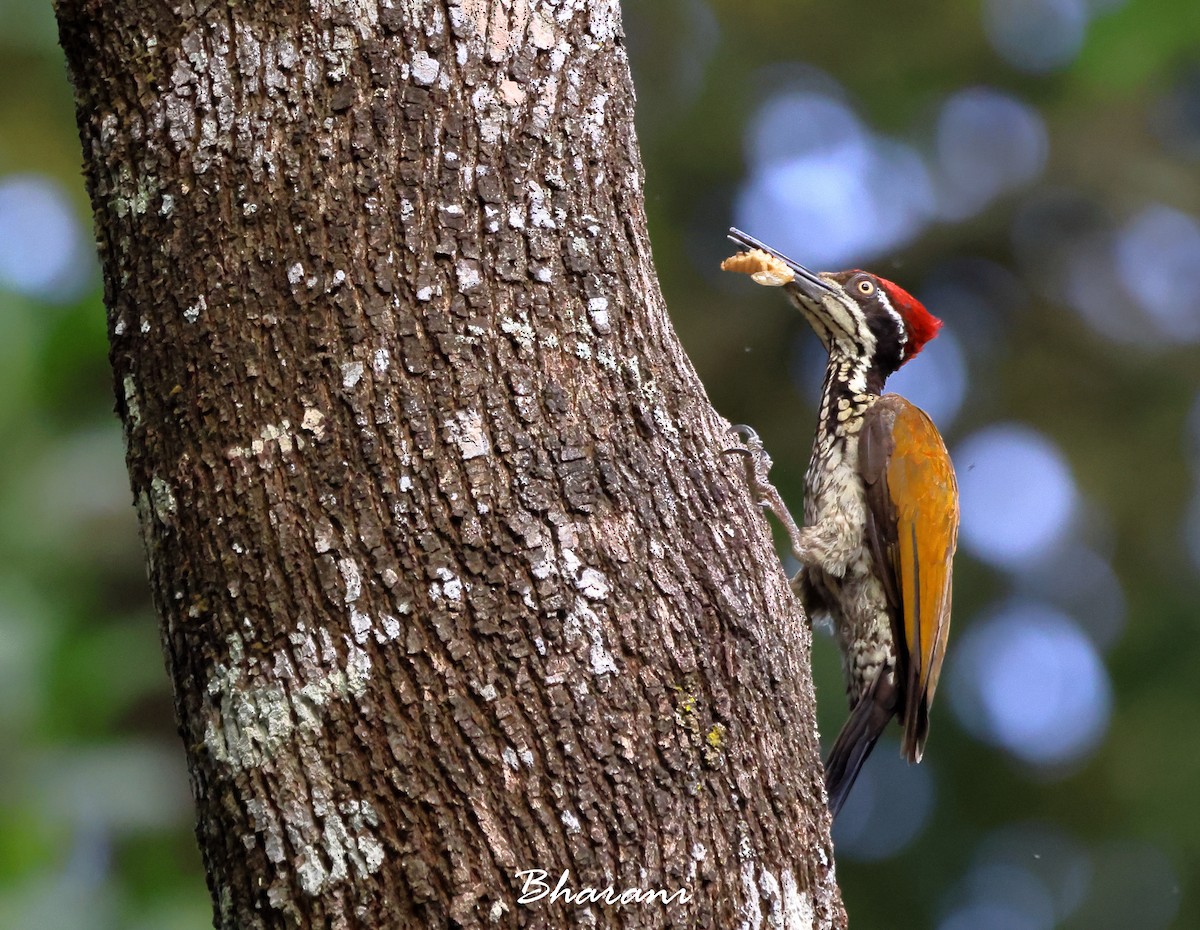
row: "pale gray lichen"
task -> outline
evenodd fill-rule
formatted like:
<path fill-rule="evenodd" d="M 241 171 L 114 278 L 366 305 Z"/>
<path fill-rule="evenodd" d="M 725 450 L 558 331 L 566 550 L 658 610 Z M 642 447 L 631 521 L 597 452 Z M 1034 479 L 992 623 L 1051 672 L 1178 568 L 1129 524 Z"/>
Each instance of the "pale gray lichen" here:
<path fill-rule="evenodd" d="M 347 389 L 353 389 L 359 382 L 362 378 L 365 370 L 364 364 L 359 361 L 354 361 L 345 363 L 341 365 L 342 380 L 343 387 Z"/>
<path fill-rule="evenodd" d="M 174 517 L 177 512 L 177 504 L 172 487 L 166 480 L 156 475 L 152 477 L 150 487 L 150 499 L 155 515 L 163 525 L 173 525 Z"/>
<path fill-rule="evenodd" d="M 606 576 L 597 569 L 590 567 L 584 567 L 575 578 L 575 587 L 586 597 L 591 600 L 604 600 L 608 595 L 611 588 Z"/>
<path fill-rule="evenodd" d="M 300 425 L 302 429 L 312 433 L 318 439 L 322 438 L 324 431 L 324 414 L 316 408 L 306 407 Z"/>
<path fill-rule="evenodd" d="M 430 586 L 430 596 L 435 600 L 447 599 L 456 602 L 461 600 L 464 587 L 462 581 L 447 568 L 441 567 L 437 569 L 436 574 L 439 580 L 432 582 Z"/>
<path fill-rule="evenodd" d="M 349 604 L 358 599 L 362 590 L 362 574 L 354 560 L 349 558 L 338 559 L 338 566 L 345 588 L 344 603 Z"/>
<path fill-rule="evenodd" d="M 503 332 L 514 337 L 519 346 L 525 349 L 532 349 L 535 339 L 534 329 L 526 322 L 509 318 L 501 318 L 500 327 Z"/>
<path fill-rule="evenodd" d="M 382 632 L 376 630 L 376 638 L 378 642 L 393 641 L 397 639 L 400 635 L 402 630 L 399 620 L 393 616 L 384 614 L 381 618 L 381 622 Z"/>
<path fill-rule="evenodd" d="M 816 927 L 816 915 L 813 900 L 807 891 L 800 891 L 791 869 L 784 869 L 781 876 L 782 892 L 782 910 L 783 926 L 788 930 L 806 930 Z"/>
<path fill-rule="evenodd" d="M 304 447 L 302 438 L 293 434 L 290 422 L 285 419 L 279 424 L 268 424 L 262 427 L 258 438 L 252 440 L 249 446 L 235 446 L 226 450 L 227 459 L 234 460 L 260 456 L 273 447 L 277 447 L 281 453 L 291 453 L 296 446 Z"/>
<path fill-rule="evenodd" d="M 586 630 L 591 643 L 589 650 L 589 664 L 593 674 L 599 676 L 616 673 L 618 668 L 615 658 L 604 643 L 602 629 L 599 617 L 581 600 L 577 600 L 572 619 Z"/>
<path fill-rule="evenodd" d="M 293 738 L 295 731 L 316 732 L 321 727 L 325 708 L 332 700 L 363 696 L 371 673 L 370 657 L 348 637 L 344 637 L 347 652 L 345 669 L 339 667 L 339 657 L 326 631 L 322 630 L 322 646 L 319 650 L 311 635 L 298 629 L 288 636 L 292 646 L 290 659 L 285 649 L 275 654 L 275 661 L 247 661 L 244 640 L 237 632 L 227 637 L 227 660 L 216 665 L 205 690 L 211 704 L 203 742 L 216 761 L 242 771 L 261 766 Z"/>
<path fill-rule="evenodd" d="M 457 283 L 460 291 L 465 292 L 471 291 L 482 283 L 482 276 L 479 263 L 473 260 L 461 259 L 455 265 Z"/>
<path fill-rule="evenodd" d="M 199 295 L 196 300 L 189 307 L 184 310 L 183 316 L 188 323 L 195 323 L 199 318 L 202 311 L 207 309 L 206 299 L 204 295 Z"/>
<path fill-rule="evenodd" d="M 352 607 L 350 611 L 350 625 L 355 642 L 360 644 L 365 644 L 370 635 L 372 629 L 373 623 L 371 616 L 358 610 L 357 608 Z"/>
<path fill-rule="evenodd" d="M 133 428 L 138 428 L 141 424 L 141 414 L 135 379 L 132 375 L 126 375 L 123 380 L 123 388 L 129 425 Z"/>
<path fill-rule="evenodd" d="M 482 415 L 475 408 L 455 412 L 453 418 L 446 422 L 445 427 L 449 440 L 457 445 L 464 460 L 468 460 L 489 454 L 491 450 L 490 443 L 484 427 Z"/>
<path fill-rule="evenodd" d="M 346 682 L 349 693 L 355 697 L 361 698 L 366 691 L 371 677 L 371 662 L 369 654 L 347 639 L 348 651 L 346 671 Z"/>
<path fill-rule="evenodd" d="M 414 82 L 423 86 L 430 86 L 436 81 L 440 71 L 440 65 L 437 60 L 431 57 L 425 51 L 418 51 L 414 56 L 411 65 L 411 74 Z"/>
<path fill-rule="evenodd" d="M 739 915 L 743 917 L 738 930 L 761 930 L 763 923 L 763 916 L 760 904 L 760 892 L 755 875 L 755 862 L 751 859 L 745 859 L 740 868 L 740 874 L 743 892 L 743 900 L 739 909 Z"/>

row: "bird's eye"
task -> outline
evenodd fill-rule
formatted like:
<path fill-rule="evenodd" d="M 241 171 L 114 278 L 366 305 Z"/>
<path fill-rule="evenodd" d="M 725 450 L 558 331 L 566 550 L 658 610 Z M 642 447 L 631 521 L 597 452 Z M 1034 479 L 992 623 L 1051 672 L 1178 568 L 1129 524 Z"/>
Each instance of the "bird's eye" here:
<path fill-rule="evenodd" d="M 870 296 L 875 293 L 876 288 L 874 283 L 868 279 L 863 279 L 858 282 L 857 289 L 865 296 Z"/>

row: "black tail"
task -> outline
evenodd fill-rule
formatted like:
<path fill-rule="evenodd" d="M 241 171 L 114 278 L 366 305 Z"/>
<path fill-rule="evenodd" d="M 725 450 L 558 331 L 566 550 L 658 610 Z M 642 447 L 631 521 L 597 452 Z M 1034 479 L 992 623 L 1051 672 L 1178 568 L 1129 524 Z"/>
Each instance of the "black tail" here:
<path fill-rule="evenodd" d="M 880 674 L 870 689 L 861 696 L 839 734 L 830 752 L 825 768 L 825 780 L 831 815 L 836 818 L 867 759 L 881 734 L 897 711 L 897 691 L 891 674 L 885 671 Z"/>

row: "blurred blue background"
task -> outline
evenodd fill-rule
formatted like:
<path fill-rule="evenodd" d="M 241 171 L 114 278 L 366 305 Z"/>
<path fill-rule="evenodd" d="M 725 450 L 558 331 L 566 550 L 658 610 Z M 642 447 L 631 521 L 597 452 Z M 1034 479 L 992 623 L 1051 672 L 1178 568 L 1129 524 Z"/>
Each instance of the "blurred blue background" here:
<path fill-rule="evenodd" d="M 879 746 L 837 825 L 838 872 L 856 930 L 908 927 L 942 930 L 1151 930 L 1200 927 L 1200 331 L 1200 5 L 1193 0 L 920 0 L 910 3 L 661 0 L 624 4 L 656 258 L 676 325 L 720 412 L 759 429 L 776 461 L 775 480 L 798 513 L 824 358 L 815 340 L 779 295 L 717 271 L 731 222 L 819 269 L 865 266 L 915 292 L 947 326 L 889 385 L 928 409 L 946 435 L 960 476 L 963 513 L 953 635 L 924 764 L 904 766 L 894 739 Z M 187 785 L 114 415 L 98 276 L 68 83 L 48 3 L 0 0 L 0 623 L 0 927 L 201 929 L 212 920 L 192 834 Z M 832 737 L 846 715 L 837 650 L 819 633 L 815 661 L 823 733 Z"/>

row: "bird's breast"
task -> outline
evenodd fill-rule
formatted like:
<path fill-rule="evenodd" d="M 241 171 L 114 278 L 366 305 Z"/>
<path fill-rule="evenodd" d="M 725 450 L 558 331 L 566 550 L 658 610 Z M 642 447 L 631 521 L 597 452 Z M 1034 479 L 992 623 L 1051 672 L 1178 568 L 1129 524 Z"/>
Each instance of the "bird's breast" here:
<path fill-rule="evenodd" d="M 852 538 L 861 539 L 866 517 L 866 502 L 863 482 L 858 470 L 858 436 L 854 434 L 845 436 L 833 436 L 824 442 L 817 440 L 806 476 L 805 511 L 805 523 L 810 526 L 821 524 L 838 526 Z"/>

